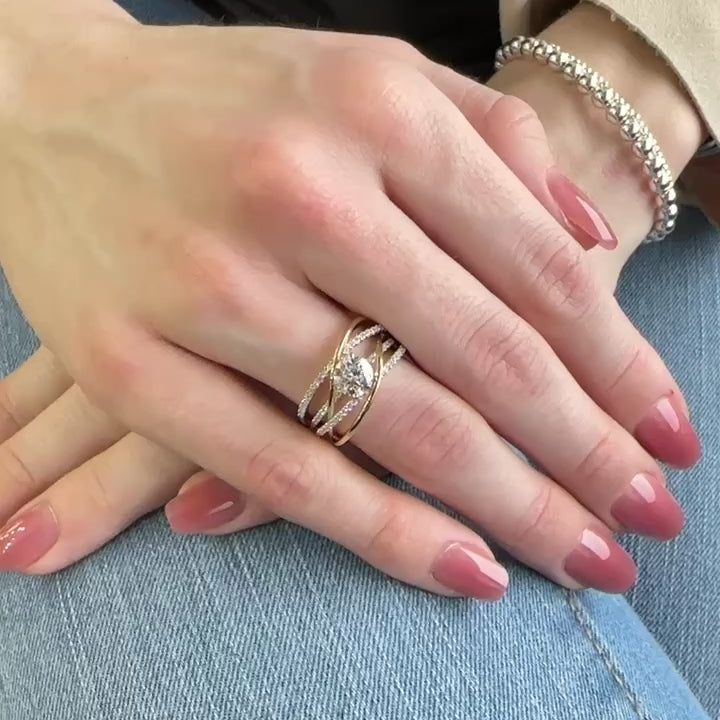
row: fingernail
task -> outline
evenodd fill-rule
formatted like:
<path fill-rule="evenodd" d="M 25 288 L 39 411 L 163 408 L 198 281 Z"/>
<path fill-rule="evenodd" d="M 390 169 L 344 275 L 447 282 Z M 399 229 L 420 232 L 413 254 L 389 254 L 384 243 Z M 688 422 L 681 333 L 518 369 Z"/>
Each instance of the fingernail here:
<path fill-rule="evenodd" d="M 584 587 L 592 588 L 612 593 L 622 593 L 629 589 L 636 581 L 636 567 L 629 555 L 605 531 L 588 529 L 583 530 L 578 546 L 566 559 L 564 565 L 565 572 Z"/>
<path fill-rule="evenodd" d="M 618 241 L 608 223 L 589 197 L 566 176 L 556 168 L 551 168 L 547 174 L 547 183 L 549 191 L 555 200 L 570 232 L 586 248 L 599 245 L 607 249 L 613 249 L 617 247 Z"/>
<path fill-rule="evenodd" d="M 174 531 L 182 534 L 201 533 L 216 529 L 236 519 L 245 509 L 245 496 L 234 487 L 213 476 L 208 476 L 175 498 L 166 505 L 165 512 L 171 527 Z"/>
<path fill-rule="evenodd" d="M 664 540 L 673 538 L 680 533 L 684 524 L 684 513 L 674 498 L 658 479 L 649 474 L 640 473 L 633 478 L 627 491 L 611 507 L 611 515 L 628 531 Z"/>
<path fill-rule="evenodd" d="M 21 515 L 10 520 L 0 531 L 0 571 L 22 571 L 29 567 L 49 551 L 57 541 L 59 536 L 59 530 L 56 517 L 51 507 L 45 503 L 29 509 Z"/>
<path fill-rule="evenodd" d="M 507 571 L 492 559 L 480 548 L 467 543 L 456 542 L 449 545 L 436 560 L 431 570 L 432 575 L 440 584 L 461 595 L 488 600 L 497 600 L 503 595 L 508 585 L 509 580 Z"/>
<path fill-rule="evenodd" d="M 635 437 L 646 450 L 658 459 L 675 467 L 682 468 L 692 467 L 699 459 L 701 454 L 700 442 L 687 416 L 682 403 L 674 392 L 657 401 L 637 426 L 635 430 Z"/>

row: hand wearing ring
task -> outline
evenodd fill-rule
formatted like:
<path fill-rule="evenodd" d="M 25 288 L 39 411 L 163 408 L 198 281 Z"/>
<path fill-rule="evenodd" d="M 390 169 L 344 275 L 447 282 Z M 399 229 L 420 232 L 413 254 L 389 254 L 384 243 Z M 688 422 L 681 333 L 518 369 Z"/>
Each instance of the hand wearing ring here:
<path fill-rule="evenodd" d="M 24 309 L 48 350 L 1 384 L 10 411 L 1 427 L 2 511 L 7 519 L 0 568 L 45 573 L 73 561 L 146 511 L 166 502 L 198 467 L 224 479 L 260 508 L 324 534 L 392 576 L 434 592 L 497 598 L 508 579 L 478 530 L 564 586 L 624 591 L 634 580 L 634 564 L 611 537 L 620 528 L 664 538 L 677 534 L 683 521 L 651 453 L 679 466 L 693 464 L 700 450 L 684 413 L 682 395 L 664 365 L 591 272 L 582 247 L 592 235 L 571 222 L 588 202 L 556 169 L 529 107 L 436 65 L 404 45 L 381 39 L 272 28 L 139 28 L 128 23 L 110 32 L 110 47 L 133 47 L 122 67 L 133 82 L 102 72 L 92 92 L 67 97 L 53 112 L 35 113 L 32 137 L 17 124 L 18 179 L 54 178 L 39 212 L 24 184 L 8 177 L 4 191 L 16 210 L 2 221 L 2 262 Z M 354 430 L 350 443 L 376 462 L 461 513 L 473 527 L 374 477 L 332 445 Z M 309 429 L 283 413 L 281 399 L 298 405 L 330 358 L 329 395 L 312 399 Z M 346 355 L 342 338 L 358 314 L 384 330 Z M 247 76 L 271 36 L 279 54 Z M 100 91 L 112 80 L 122 98 L 106 107 Z M 358 403 L 338 425 L 328 426 L 357 391 Z M 81 188 L 82 203 L 66 203 L 63 186 Z M 41 168 L 32 164 L 38 136 L 46 152 Z M 412 357 L 391 366 L 395 342 Z M 539 464 L 541 473 L 511 450 L 508 440 Z M 53 140 L 72 131 L 71 154 Z M 116 470 L 127 457 L 137 459 L 132 474 Z M 36 437 L 44 438 L 43 452 L 27 452 Z M 164 470 L 162 484 L 148 481 L 157 466 Z M 110 126 L 122 128 L 112 143 L 103 133 Z M 27 380 L 41 367 L 47 382 Z"/>

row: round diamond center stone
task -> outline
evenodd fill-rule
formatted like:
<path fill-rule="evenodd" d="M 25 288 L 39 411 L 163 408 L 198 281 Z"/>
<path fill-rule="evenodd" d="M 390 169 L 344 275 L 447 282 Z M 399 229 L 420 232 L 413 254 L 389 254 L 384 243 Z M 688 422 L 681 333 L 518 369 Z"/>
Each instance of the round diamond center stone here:
<path fill-rule="evenodd" d="M 338 392 L 342 395 L 347 395 L 355 397 L 361 396 L 370 390 L 372 386 L 374 378 L 374 368 L 367 358 L 359 358 L 351 354 L 343 358 L 338 372 L 335 377 L 335 382 Z"/>

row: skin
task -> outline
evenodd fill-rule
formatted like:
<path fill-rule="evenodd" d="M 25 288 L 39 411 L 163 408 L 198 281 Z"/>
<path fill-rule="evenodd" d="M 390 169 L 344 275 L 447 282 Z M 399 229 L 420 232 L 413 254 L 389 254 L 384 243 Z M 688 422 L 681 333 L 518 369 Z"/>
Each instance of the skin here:
<path fill-rule="evenodd" d="M 24 310 L 46 347 L 0 386 L 0 513 L 8 518 L 40 503 L 50 503 L 62 531 L 56 544 L 25 571 L 56 571 L 101 545 L 141 515 L 167 502 L 201 466 L 249 496 L 243 517 L 218 531 L 231 531 L 281 516 L 327 535 L 392 576 L 435 592 L 450 592 L 432 576 L 432 565 L 448 543 L 467 542 L 492 557 L 481 536 L 440 512 L 377 481 L 372 474 L 289 420 L 248 378 L 252 377 L 296 403 L 350 319 L 343 306 L 383 322 L 408 348 L 417 364 L 403 363 L 389 375 L 354 444 L 374 460 L 458 509 L 520 559 L 566 587 L 578 587 L 562 566 L 586 528 L 621 529 L 609 510 L 638 472 L 663 478 L 659 466 L 631 435 L 657 398 L 680 391 L 657 355 L 626 319 L 611 296 L 620 268 L 652 222 L 652 206 L 612 133 L 545 69 L 518 62 L 497 75 L 492 84 L 527 101 L 510 100 L 434 64 L 395 40 L 266 28 L 141 28 L 106 1 L 65 3 L 61 10 L 36 0 L 0 8 L 1 50 L 13 59 L 1 80 L 7 96 L 0 125 L 3 152 L 0 194 L 15 210 L 3 220 L 0 258 Z M 565 45 L 603 27 L 605 47 L 624 48 L 633 80 L 621 90 L 645 116 L 677 172 L 701 142 L 703 127 L 666 66 L 636 47 L 632 33 L 583 7 L 547 31 Z M 621 238 L 620 252 L 585 252 L 561 225 L 544 179 L 555 162 L 596 200 Z M 531 469 L 507 448 L 500 435 L 528 451 L 548 473 Z M 665 124 L 658 96 L 671 98 L 676 122 Z M 52 19 L 40 30 L 26 19 L 39 8 Z M 587 60 L 610 77 L 606 52 Z M 95 32 L 77 34 L 80 16 Z"/>

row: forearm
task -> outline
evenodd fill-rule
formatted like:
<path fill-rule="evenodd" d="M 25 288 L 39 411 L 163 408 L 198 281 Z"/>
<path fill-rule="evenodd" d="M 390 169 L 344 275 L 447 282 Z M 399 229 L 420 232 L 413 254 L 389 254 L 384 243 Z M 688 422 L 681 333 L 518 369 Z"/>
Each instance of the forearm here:
<path fill-rule="evenodd" d="M 607 121 L 602 110 L 596 107 L 568 81 L 528 58 L 524 61 L 510 63 L 491 80 L 493 86 L 524 99 L 536 109 L 545 126 L 559 166 L 591 196 L 609 220 L 620 240 L 620 248 L 610 257 L 595 258 L 612 274 L 616 274 L 650 228 L 653 215 L 653 196 L 638 160 L 620 134 L 618 128 Z M 643 117 L 658 141 L 675 175 L 685 167 L 706 134 L 703 123 L 672 69 L 636 34 L 619 21 L 613 22 L 607 12 L 593 5 L 581 4 L 542 33 L 542 37 L 555 43 L 579 57 L 608 79 L 611 84 Z"/>

